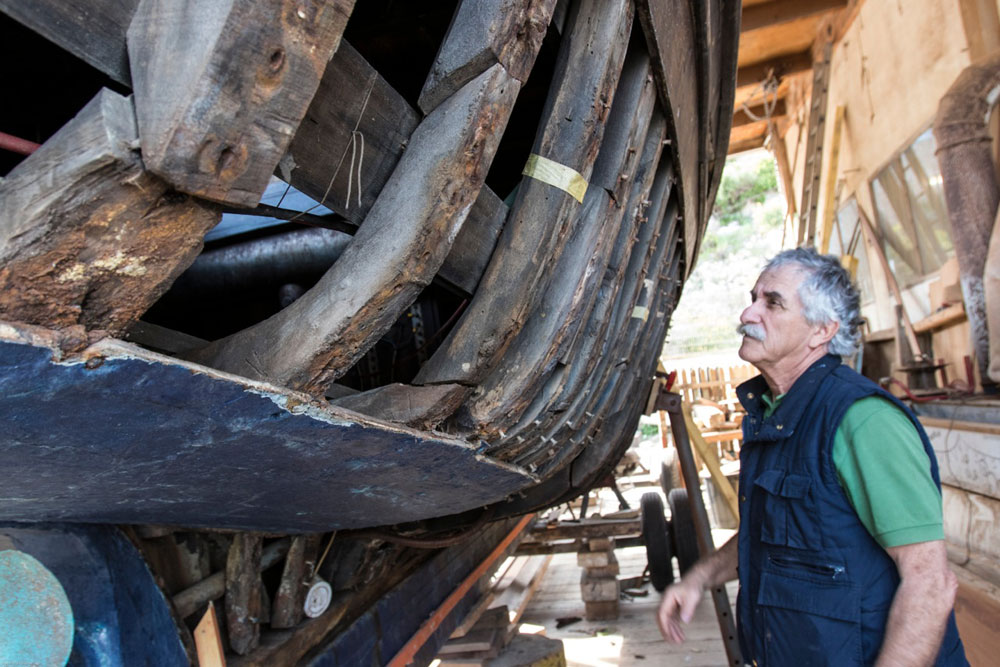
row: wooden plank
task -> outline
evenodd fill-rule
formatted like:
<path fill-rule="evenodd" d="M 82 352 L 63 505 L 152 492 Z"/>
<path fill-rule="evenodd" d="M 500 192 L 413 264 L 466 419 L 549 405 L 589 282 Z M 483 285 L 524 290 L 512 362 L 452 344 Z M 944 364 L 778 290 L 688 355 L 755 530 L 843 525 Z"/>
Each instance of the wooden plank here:
<path fill-rule="evenodd" d="M 495 64 L 502 64 L 513 78 L 523 83 L 527 80 L 556 5 L 556 0 L 463 0 L 458 7 L 419 96 L 418 105 L 426 114 L 473 78 Z"/>
<path fill-rule="evenodd" d="M 5 319 L 61 328 L 77 325 L 121 334 L 137 320 L 195 258 L 202 247 L 202 235 L 219 220 L 219 214 L 184 196 L 167 196 L 168 184 L 143 170 L 143 161 L 135 149 L 137 138 L 132 100 L 103 89 L 77 116 L 8 174 L 0 188 L 0 312 Z"/>
<path fill-rule="evenodd" d="M 566 241 L 580 204 L 572 195 L 533 178 L 523 179 L 507 223 L 479 288 L 458 324 L 414 379 L 414 384 L 478 383 L 505 352 L 544 293 L 552 265 Z M 532 153 L 569 167 L 589 180 L 624 55 L 631 22 L 631 8 L 628 2 L 597 2 L 587 0 L 574 9 L 569 37 L 564 39 L 555 70 L 563 76 L 552 84 Z"/>
<path fill-rule="evenodd" d="M 421 117 L 345 39 L 341 44 L 326 70 L 311 104 L 278 171 L 293 186 L 356 225 L 362 223 L 393 172 Z M 506 205 L 484 185 L 439 272 L 439 277 L 469 294 L 473 293 L 491 255 L 507 214 Z"/>
<path fill-rule="evenodd" d="M 541 556 L 521 556 L 517 558 L 526 558 L 528 563 L 509 586 L 504 589 L 495 599 L 491 607 L 507 607 L 509 611 L 509 616 L 511 624 L 517 624 L 534 594 L 537 590 L 552 559 L 551 554 Z"/>
<path fill-rule="evenodd" d="M 430 429 L 455 411 L 467 393 L 466 388 L 456 384 L 425 386 L 414 386 L 394 383 L 365 392 L 348 396 L 332 401 L 333 405 L 389 421 L 423 429 Z"/>
<path fill-rule="evenodd" d="M 235 0 L 178 4 L 172 0 L 141 0 L 128 30 L 128 47 L 143 159 L 146 167 L 181 190 L 204 198 L 255 207 L 305 114 L 329 60 L 336 51 L 355 0 L 288 5 L 279 0 L 246 3 Z"/>
<path fill-rule="evenodd" d="M 431 113 L 410 138 L 410 145 L 348 249 L 315 286 L 287 308 L 263 322 L 212 344 L 191 357 L 206 364 L 251 378 L 264 379 L 289 387 L 320 394 L 326 386 L 349 369 L 389 328 L 436 274 L 479 192 L 520 86 L 499 66 L 492 67 Z M 315 332 L 303 338 L 304 331 Z"/>
<path fill-rule="evenodd" d="M 225 667 L 226 664 L 219 626 L 214 604 L 209 603 L 206 612 L 196 627 L 193 635 L 196 646 L 199 667 Z"/>
<path fill-rule="evenodd" d="M 261 559 L 262 538 L 260 534 L 246 533 L 237 533 L 234 538 L 227 557 L 225 583 L 225 603 L 227 630 L 230 648 L 238 654 L 245 655 L 258 645 L 260 637 L 260 627 L 259 623 L 263 610 L 262 604 Z"/>
<path fill-rule="evenodd" d="M 0 0 L 1 11 L 89 64 L 118 82 L 126 85 L 130 83 L 129 65 L 126 46 L 126 32 L 140 0 L 34 0 L 27 2 L 20 0 Z"/>
<path fill-rule="evenodd" d="M 827 169 L 824 193 L 824 210 L 822 232 L 820 238 L 820 251 L 823 255 L 828 253 L 833 227 L 836 205 L 837 182 L 841 135 L 847 106 L 837 105 L 835 113 L 834 124 L 830 147 L 830 156 L 827 162 Z"/>
<path fill-rule="evenodd" d="M 748 32 L 763 29 L 797 20 L 801 18 L 808 17 L 841 9 L 847 6 L 849 0 L 771 0 L 773 1 L 744 8 L 741 23 L 741 32 Z"/>

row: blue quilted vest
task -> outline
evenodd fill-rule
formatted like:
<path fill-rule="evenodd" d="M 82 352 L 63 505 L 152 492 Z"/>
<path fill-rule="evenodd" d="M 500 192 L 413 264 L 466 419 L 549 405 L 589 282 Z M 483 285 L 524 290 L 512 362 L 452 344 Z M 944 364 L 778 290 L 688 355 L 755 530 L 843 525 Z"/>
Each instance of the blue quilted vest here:
<path fill-rule="evenodd" d="M 915 425 L 931 461 L 931 475 L 940 488 L 937 461 L 926 435 L 909 408 L 870 381 L 842 365 L 838 356 L 826 355 L 799 377 L 773 414 L 764 420 L 765 405 L 760 398 L 769 389 L 761 375 L 739 386 L 736 393 L 748 413 L 743 422 L 740 481 L 739 573 L 740 585 L 737 612 L 741 648 L 745 663 L 775 667 L 815 665 L 871 665 L 878 655 L 887 624 L 888 613 L 899 579 L 894 562 L 860 522 L 837 478 L 831 454 L 835 432 L 849 406 L 865 396 L 880 395 L 900 407 Z M 952 612 L 936 665 L 968 665 Z"/>

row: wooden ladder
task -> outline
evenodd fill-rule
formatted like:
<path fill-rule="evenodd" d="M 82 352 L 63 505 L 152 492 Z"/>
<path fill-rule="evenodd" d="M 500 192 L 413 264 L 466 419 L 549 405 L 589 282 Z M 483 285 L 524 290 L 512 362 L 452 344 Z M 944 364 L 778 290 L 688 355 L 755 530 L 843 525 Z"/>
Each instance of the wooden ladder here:
<path fill-rule="evenodd" d="M 827 41 L 823 48 L 822 58 L 813 64 L 813 82 L 811 96 L 809 125 L 808 129 L 805 168 L 802 191 L 797 245 L 815 245 L 817 211 L 820 195 L 820 186 L 826 114 L 832 47 L 832 42 Z"/>

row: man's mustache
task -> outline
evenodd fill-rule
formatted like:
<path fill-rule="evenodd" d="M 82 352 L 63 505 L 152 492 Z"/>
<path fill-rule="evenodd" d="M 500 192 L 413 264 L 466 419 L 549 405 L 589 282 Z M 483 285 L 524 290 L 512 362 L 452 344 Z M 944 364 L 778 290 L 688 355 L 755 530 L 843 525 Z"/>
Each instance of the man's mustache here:
<path fill-rule="evenodd" d="M 739 334 L 750 337 L 755 340 L 763 342 L 765 339 L 766 335 L 763 329 L 760 325 L 752 324 L 740 324 L 736 329 Z"/>

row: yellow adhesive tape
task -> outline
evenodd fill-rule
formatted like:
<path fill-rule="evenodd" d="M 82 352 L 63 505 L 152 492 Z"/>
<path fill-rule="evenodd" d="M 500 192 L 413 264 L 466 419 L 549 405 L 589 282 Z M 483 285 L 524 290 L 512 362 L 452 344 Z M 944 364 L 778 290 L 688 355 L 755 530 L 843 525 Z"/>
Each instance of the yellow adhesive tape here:
<path fill-rule="evenodd" d="M 644 322 L 646 322 L 648 318 L 649 312 L 649 308 L 641 306 L 637 306 L 633 309 L 631 317 L 640 319 Z"/>
<path fill-rule="evenodd" d="M 588 186 L 587 182 L 580 173 L 564 165 L 535 154 L 530 154 L 522 174 L 562 190 L 574 197 L 578 202 L 582 203 Z"/>

